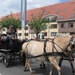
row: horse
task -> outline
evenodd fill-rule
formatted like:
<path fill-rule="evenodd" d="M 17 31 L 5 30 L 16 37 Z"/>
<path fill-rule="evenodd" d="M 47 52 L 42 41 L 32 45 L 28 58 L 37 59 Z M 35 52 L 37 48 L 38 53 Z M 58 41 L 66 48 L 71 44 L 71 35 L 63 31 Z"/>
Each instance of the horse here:
<path fill-rule="evenodd" d="M 25 61 L 25 66 L 24 70 L 26 70 L 27 65 L 31 73 L 31 75 L 33 75 L 33 74 L 30 64 L 30 58 L 34 57 L 34 59 L 35 57 L 37 61 L 38 60 L 42 62 L 44 62 L 48 60 L 52 65 L 51 71 L 50 71 L 49 75 L 52 75 L 53 68 L 55 67 L 57 69 L 58 73 L 58 75 L 61 75 L 61 69 L 58 64 L 59 60 L 62 58 L 62 54 L 60 53 L 64 53 L 65 55 L 73 53 L 72 52 L 72 48 L 71 50 L 73 44 L 74 46 L 75 44 L 75 38 L 71 36 L 59 36 L 61 37 L 57 37 L 52 40 L 48 40 L 44 46 L 44 42 L 35 41 L 31 41 L 27 42 L 22 45 L 22 50 L 21 55 L 24 55 L 25 60 L 26 62 Z M 44 53 L 44 48 L 45 50 L 46 53 Z M 39 46 L 39 50 L 38 48 Z M 47 47 L 44 47 L 45 46 Z M 57 54 L 54 54 L 55 53 Z"/>

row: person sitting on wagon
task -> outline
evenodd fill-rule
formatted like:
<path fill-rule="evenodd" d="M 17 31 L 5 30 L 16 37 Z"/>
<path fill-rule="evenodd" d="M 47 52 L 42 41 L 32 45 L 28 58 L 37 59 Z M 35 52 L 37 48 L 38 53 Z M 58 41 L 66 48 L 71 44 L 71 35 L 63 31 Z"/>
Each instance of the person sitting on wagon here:
<path fill-rule="evenodd" d="M 7 32 L 7 36 L 9 40 L 11 46 L 13 43 L 12 39 L 14 39 L 16 38 L 16 32 L 14 30 L 12 25 L 10 26 L 9 27 L 9 28 Z"/>

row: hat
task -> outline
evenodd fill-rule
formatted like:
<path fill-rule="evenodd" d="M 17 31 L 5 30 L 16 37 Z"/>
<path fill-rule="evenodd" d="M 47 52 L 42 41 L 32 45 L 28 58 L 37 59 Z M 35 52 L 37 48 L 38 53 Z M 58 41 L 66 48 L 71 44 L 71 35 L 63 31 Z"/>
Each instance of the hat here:
<path fill-rule="evenodd" d="M 10 27 L 9 25 L 9 28 L 13 28 L 12 24 Z"/>

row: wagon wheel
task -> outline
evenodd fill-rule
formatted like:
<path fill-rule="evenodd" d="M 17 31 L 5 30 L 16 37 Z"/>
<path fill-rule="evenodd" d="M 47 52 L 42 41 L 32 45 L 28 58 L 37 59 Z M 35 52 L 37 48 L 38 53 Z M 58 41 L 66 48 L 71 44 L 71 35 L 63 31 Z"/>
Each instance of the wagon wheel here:
<path fill-rule="evenodd" d="M 3 58 L 3 62 L 6 67 L 8 67 L 10 63 L 10 61 L 8 55 L 4 55 Z"/>

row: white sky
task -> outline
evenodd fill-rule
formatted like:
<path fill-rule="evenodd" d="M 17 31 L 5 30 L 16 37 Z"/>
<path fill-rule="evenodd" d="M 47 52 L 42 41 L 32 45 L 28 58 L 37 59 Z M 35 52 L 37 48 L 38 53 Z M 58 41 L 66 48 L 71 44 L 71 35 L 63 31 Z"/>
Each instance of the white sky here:
<path fill-rule="evenodd" d="M 0 17 L 10 14 L 12 11 L 12 13 L 16 13 L 21 11 L 21 0 L 0 0 Z M 27 0 L 27 10 L 30 10 L 31 9 L 40 7 L 49 5 L 59 3 L 62 1 L 60 0 Z"/>

